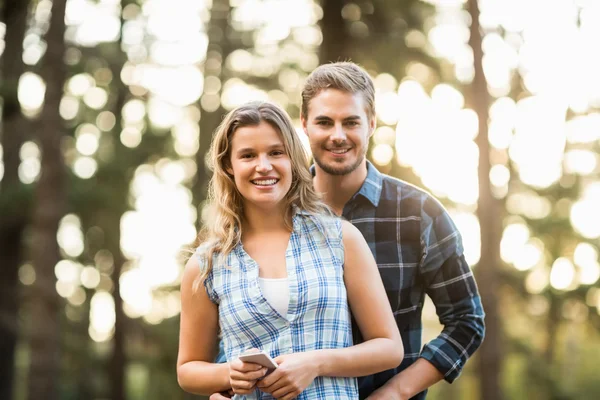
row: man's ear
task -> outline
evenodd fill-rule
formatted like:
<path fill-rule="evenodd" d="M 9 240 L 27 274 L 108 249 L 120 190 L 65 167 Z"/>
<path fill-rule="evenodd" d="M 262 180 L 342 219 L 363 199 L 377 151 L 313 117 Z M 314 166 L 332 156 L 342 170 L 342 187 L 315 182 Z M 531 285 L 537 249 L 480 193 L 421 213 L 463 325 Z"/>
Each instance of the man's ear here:
<path fill-rule="evenodd" d="M 369 133 L 369 137 L 371 137 L 373 135 L 376 128 L 376 120 L 377 120 L 376 116 L 374 116 L 370 119 L 369 124 L 369 128 L 370 132 Z"/>
<path fill-rule="evenodd" d="M 305 134 L 308 136 L 307 125 L 307 121 L 304 116 L 301 116 L 301 120 L 302 128 Z"/>

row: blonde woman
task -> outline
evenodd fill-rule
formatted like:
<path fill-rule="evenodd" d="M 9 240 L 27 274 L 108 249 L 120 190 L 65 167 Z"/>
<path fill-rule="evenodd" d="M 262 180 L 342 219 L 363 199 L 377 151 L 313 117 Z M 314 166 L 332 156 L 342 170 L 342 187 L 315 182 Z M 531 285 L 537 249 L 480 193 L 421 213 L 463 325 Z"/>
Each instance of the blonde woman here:
<path fill-rule="evenodd" d="M 285 111 L 271 103 L 248 103 L 230 112 L 216 132 L 211 146 L 210 159 L 214 173 L 210 186 L 212 218 L 201 233 L 202 243 L 185 268 L 181 286 L 182 305 L 177 373 L 180 386 L 186 391 L 204 395 L 231 390 L 236 394 L 234 398 L 259 399 L 358 399 L 356 378 L 395 367 L 403 359 L 403 346 L 373 256 L 359 231 L 350 224 L 331 215 L 313 190 L 305 152 Z M 237 357 L 248 349 L 261 349 L 273 358 L 279 367 L 269 370 L 257 364 L 242 361 Z M 352 345 L 350 309 L 366 341 L 358 345 Z M 219 328 L 228 362 L 223 364 L 213 363 L 218 347 Z"/>

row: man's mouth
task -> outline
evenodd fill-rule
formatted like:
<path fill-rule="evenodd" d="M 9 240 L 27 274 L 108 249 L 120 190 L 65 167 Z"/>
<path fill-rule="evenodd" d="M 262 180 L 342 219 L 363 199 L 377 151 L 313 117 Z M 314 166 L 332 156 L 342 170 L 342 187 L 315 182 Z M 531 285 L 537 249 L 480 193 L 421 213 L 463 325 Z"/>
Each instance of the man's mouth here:
<path fill-rule="evenodd" d="M 331 149 L 329 149 L 327 150 L 335 154 L 344 154 L 351 150 L 349 149 L 351 148 L 335 148 Z"/>
<path fill-rule="evenodd" d="M 278 181 L 279 183 L 279 179 L 276 179 L 272 178 L 270 179 L 256 179 L 251 181 L 254 185 L 261 186 L 270 186 L 275 185 Z"/>

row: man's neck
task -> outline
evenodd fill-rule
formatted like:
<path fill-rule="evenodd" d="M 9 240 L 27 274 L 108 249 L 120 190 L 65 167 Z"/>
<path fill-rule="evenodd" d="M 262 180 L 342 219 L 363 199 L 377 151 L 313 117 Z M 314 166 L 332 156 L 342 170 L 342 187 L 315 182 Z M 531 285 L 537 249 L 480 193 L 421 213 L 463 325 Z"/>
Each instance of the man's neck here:
<path fill-rule="evenodd" d="M 315 175 L 313 179 L 313 183 L 316 191 L 322 195 L 324 201 L 336 214 L 341 215 L 345 205 L 362 186 L 367 176 L 367 165 L 365 160 L 360 166 L 350 173 L 345 175 L 332 175 L 322 170 L 319 166 L 315 164 Z"/>

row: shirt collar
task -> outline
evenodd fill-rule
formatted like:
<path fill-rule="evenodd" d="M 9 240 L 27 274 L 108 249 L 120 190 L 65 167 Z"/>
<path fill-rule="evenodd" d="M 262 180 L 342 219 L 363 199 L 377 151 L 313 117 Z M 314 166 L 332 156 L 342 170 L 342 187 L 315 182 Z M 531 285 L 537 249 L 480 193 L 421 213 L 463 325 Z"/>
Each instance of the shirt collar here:
<path fill-rule="evenodd" d="M 375 167 L 371 162 L 367 160 L 367 176 L 361 187 L 358 191 L 353 197 L 354 198 L 359 195 L 360 195 L 369 200 L 376 208 L 378 205 L 380 200 L 382 188 L 383 176 Z M 315 172 L 316 172 L 314 164 L 310 168 L 311 175 L 315 177 Z"/>

